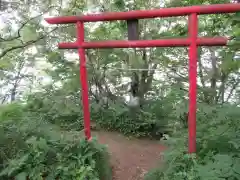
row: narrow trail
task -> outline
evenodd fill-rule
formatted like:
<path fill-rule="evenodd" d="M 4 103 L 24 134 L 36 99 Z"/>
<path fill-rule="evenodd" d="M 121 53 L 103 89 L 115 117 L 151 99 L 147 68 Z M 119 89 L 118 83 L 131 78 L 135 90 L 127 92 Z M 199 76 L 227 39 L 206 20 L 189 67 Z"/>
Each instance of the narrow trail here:
<path fill-rule="evenodd" d="M 164 146 L 159 143 L 159 141 L 131 138 L 126 137 L 118 133 L 114 132 L 109 132 L 99 131 L 92 133 L 98 138 L 99 142 L 108 146 L 108 150 L 111 156 L 111 161 L 113 168 L 113 180 L 143 180 L 144 175 L 152 168 L 156 167 L 159 163 L 161 158 L 160 153 L 164 151 Z"/>

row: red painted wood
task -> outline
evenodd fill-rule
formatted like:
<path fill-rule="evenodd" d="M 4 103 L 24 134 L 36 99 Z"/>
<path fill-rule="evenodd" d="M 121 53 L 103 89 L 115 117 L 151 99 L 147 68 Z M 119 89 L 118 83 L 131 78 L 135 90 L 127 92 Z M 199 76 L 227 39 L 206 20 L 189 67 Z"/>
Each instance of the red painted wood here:
<path fill-rule="evenodd" d="M 90 123 L 90 112 L 89 108 L 88 91 L 87 73 L 86 66 L 86 62 L 85 49 L 81 47 L 79 47 L 78 51 L 80 59 L 80 80 L 82 91 L 81 90 L 82 98 L 83 109 L 84 123 L 84 129 L 85 135 L 88 140 L 91 138 Z M 78 22 L 77 25 L 77 43 L 74 44 L 82 44 L 84 41 L 84 23 L 82 22 Z"/>
<path fill-rule="evenodd" d="M 196 13 L 189 15 L 189 20 L 188 24 L 189 34 L 190 43 L 189 50 L 189 106 L 188 125 L 188 139 L 188 149 L 189 153 L 195 153 L 196 151 L 196 112 L 197 86 L 197 52 L 198 54 L 197 46 L 198 26 L 198 18 Z"/>
<path fill-rule="evenodd" d="M 111 12 L 98 14 L 94 14 L 79 16 L 64 16 L 49 18 L 44 19 L 50 24 L 62 24 L 75 23 L 79 21 L 87 22 L 108 21 L 120 20 L 141 19 L 150 18 L 163 17 L 180 16 L 184 16 L 189 15 L 193 13 L 202 14 L 208 14 L 227 13 L 231 13 L 235 12 L 240 11 L 240 4 L 218 4 L 214 5 L 210 5 L 194 6 L 183 7 L 169 8 L 165 8 L 150 10 L 140 10 L 124 12 Z"/>
<path fill-rule="evenodd" d="M 66 43 L 59 43 L 59 48 L 62 49 L 77 49 L 81 47 L 86 48 L 84 49 L 99 48 L 133 48 L 154 47 L 183 47 L 188 46 L 192 43 L 190 39 L 185 39 L 181 38 L 183 39 L 171 39 L 151 40 L 147 40 L 127 41 L 122 40 L 112 41 L 101 41 L 85 42 L 80 45 L 74 42 L 72 43 L 64 42 Z M 223 37 L 215 37 L 213 38 L 198 38 L 197 41 L 197 45 L 200 46 L 223 46 L 227 44 L 227 38 Z"/>

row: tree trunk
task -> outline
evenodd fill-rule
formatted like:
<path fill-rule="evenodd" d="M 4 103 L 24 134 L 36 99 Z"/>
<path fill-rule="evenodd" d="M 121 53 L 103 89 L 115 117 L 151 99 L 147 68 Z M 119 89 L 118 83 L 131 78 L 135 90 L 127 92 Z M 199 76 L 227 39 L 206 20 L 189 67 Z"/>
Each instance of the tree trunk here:
<path fill-rule="evenodd" d="M 225 91 L 225 83 L 227 79 L 227 75 L 223 72 L 222 71 L 221 80 L 221 84 L 219 88 L 219 92 L 216 98 L 215 102 L 218 103 L 219 103 L 219 99 L 221 102 L 222 105 L 225 101 L 224 99 L 226 98 L 224 97 Z"/>
<path fill-rule="evenodd" d="M 209 95 L 209 103 L 215 103 L 217 94 L 216 89 L 218 75 L 217 62 L 217 56 L 216 58 L 214 49 L 210 49 L 211 57 L 211 63 L 212 67 L 210 83 L 211 83 Z"/>
<path fill-rule="evenodd" d="M 17 66 L 17 75 L 15 76 L 14 81 L 13 88 L 11 89 L 10 96 L 10 101 L 12 102 L 16 100 L 17 89 L 22 78 L 21 75 L 22 70 L 24 66 L 25 62 L 24 60 L 20 60 Z"/>

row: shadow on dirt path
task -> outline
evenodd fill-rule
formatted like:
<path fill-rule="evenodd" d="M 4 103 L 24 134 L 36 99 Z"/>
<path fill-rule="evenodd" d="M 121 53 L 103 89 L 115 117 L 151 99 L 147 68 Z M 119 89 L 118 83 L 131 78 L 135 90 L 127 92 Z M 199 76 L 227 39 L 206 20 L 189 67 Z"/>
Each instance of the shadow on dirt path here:
<path fill-rule="evenodd" d="M 109 132 L 99 131 L 92 134 L 96 136 L 100 143 L 108 145 L 108 150 L 111 156 L 111 161 L 113 168 L 113 180 L 143 180 L 144 175 L 152 168 L 156 167 L 159 164 L 161 157 L 160 153 L 164 151 L 165 147 L 161 145 L 159 141 L 148 140 L 144 139 L 129 138 L 125 136 L 115 132 Z"/>

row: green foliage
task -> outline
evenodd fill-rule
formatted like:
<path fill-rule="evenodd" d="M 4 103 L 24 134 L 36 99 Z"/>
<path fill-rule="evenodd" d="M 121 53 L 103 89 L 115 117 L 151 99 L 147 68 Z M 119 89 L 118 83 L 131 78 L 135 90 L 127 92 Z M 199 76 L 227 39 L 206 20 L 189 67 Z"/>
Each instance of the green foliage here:
<path fill-rule="evenodd" d="M 3 177 L 13 177 L 25 174 L 25 176 L 29 176 L 30 179 L 40 179 L 44 174 L 49 178 L 58 177 L 61 179 L 76 179 L 83 180 L 89 178 L 95 180 L 105 178 L 100 176 L 99 167 L 101 163 L 105 163 L 102 158 L 100 159 L 99 157 L 106 157 L 101 154 L 105 153 L 103 149 L 99 147 L 96 149 L 94 144 L 97 142 L 92 142 L 90 143 L 85 140 L 79 140 L 78 142 L 70 143 L 57 142 L 35 137 L 32 137 L 28 139 L 27 138 L 26 142 L 28 149 L 24 152 L 19 153 L 14 159 L 8 161 L 8 166 L 3 169 L 0 175 Z M 97 157 L 99 162 L 97 163 L 95 159 Z M 108 172 L 100 172 L 109 175 Z"/>
<path fill-rule="evenodd" d="M 101 156 L 101 153 L 105 153 L 100 147 L 96 150 L 92 144 L 97 142 L 88 143 L 84 140 L 70 144 L 55 142 L 47 141 L 41 138 L 32 137 L 26 141 L 28 146 L 28 150 L 23 154 L 18 155 L 15 159 L 9 161 L 7 167 L 1 172 L 1 176 L 8 176 L 12 177 L 22 175 L 28 176 L 32 179 L 40 179 L 44 174 L 49 178 L 58 177 L 61 179 L 76 179 L 83 180 L 87 178 L 93 179 L 100 179 L 100 175 L 98 170 L 96 161 L 93 157 Z M 103 161 L 100 162 L 103 163 Z"/>
<path fill-rule="evenodd" d="M 76 130 L 82 130 L 83 128 L 82 106 L 78 104 L 80 103 L 80 101 L 78 96 L 75 95 L 78 93 L 72 93 L 71 91 L 67 97 L 66 92 L 58 91 L 53 92 L 51 93 L 37 93 L 28 97 L 28 102 L 25 108 L 27 112 L 28 111 L 36 113 L 48 122 L 56 124 L 62 127 L 62 128 Z"/>
<path fill-rule="evenodd" d="M 170 121 L 177 117 L 172 115 L 174 111 L 174 104 L 178 101 L 180 101 L 181 91 L 180 93 L 173 87 L 172 90 L 168 95 L 163 98 L 146 100 L 142 108 L 130 108 L 122 103 L 109 101 L 107 107 L 93 101 L 91 104 L 91 118 L 93 122 L 95 122 L 98 127 L 109 130 L 115 130 L 127 135 L 133 135 L 139 137 L 146 137 L 146 136 L 159 139 L 164 132 L 171 132 L 169 125 Z M 36 93 L 30 96 L 29 96 L 27 105 L 25 106 L 25 110 L 36 113 L 48 122 L 56 124 L 65 129 L 72 130 L 83 130 L 83 117 L 82 106 L 79 104 L 78 93 L 62 89 L 53 91 L 48 89 L 46 93 Z"/>
<path fill-rule="evenodd" d="M 144 179 L 148 180 L 162 179 L 167 180 L 182 180 L 186 179 L 191 180 L 224 180 L 229 179 L 236 180 L 240 179 L 240 148 L 239 144 L 240 140 L 239 118 L 240 116 L 239 107 L 231 105 L 215 106 L 209 106 L 205 104 L 199 104 L 197 136 L 197 155 L 187 155 L 187 132 L 182 131 L 177 133 L 176 136 L 182 138 L 174 138 L 168 142 L 170 148 L 164 155 L 165 163 L 161 168 L 152 170 Z"/>
<path fill-rule="evenodd" d="M 24 110 L 22 105 L 18 103 L 13 103 L 9 105 L 0 105 L 0 121 L 11 120 L 15 120 L 22 119 L 23 115 L 24 117 L 24 113 L 23 109 Z"/>
<path fill-rule="evenodd" d="M 108 154 L 105 147 L 97 143 L 96 138 L 88 142 L 83 138 L 82 138 L 79 132 L 70 132 L 62 130 L 57 126 L 45 121 L 32 112 L 25 112 L 24 116 L 19 116 L 18 122 L 14 119 L 9 119 L 9 115 L 7 120 L 1 121 L 0 126 L 0 143 L 1 147 L 0 152 L 0 177 L 4 179 L 12 177 L 17 177 L 17 179 L 23 179 L 28 176 L 30 179 L 37 180 L 42 178 L 42 176 L 46 176 L 47 178 L 52 179 L 59 177 L 59 179 L 76 179 L 83 180 L 88 179 L 99 180 L 111 178 L 111 171 Z M 10 114 L 19 114 L 18 110 L 24 108 L 19 105 L 10 105 L 5 107 L 3 115 Z M 14 108 L 16 106 L 19 108 Z"/>
<path fill-rule="evenodd" d="M 168 121 L 172 111 L 173 113 L 173 107 L 168 106 L 168 104 L 163 105 L 163 101 L 159 100 L 150 100 L 146 102 L 146 105 L 141 109 L 130 108 L 126 106 L 119 104 L 110 104 L 108 108 L 102 108 L 101 106 L 92 104 L 91 107 L 91 112 L 92 118 L 96 124 L 105 129 L 118 131 L 126 135 L 132 135 L 138 137 L 148 137 L 155 138 L 159 139 L 164 132 L 171 132 L 168 128 Z M 151 106 L 148 105 L 151 104 Z"/>

